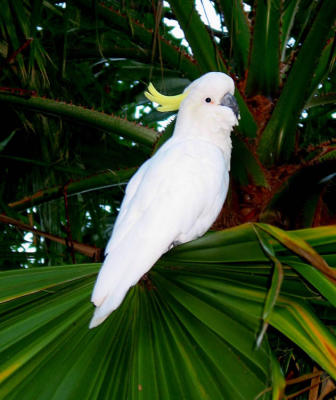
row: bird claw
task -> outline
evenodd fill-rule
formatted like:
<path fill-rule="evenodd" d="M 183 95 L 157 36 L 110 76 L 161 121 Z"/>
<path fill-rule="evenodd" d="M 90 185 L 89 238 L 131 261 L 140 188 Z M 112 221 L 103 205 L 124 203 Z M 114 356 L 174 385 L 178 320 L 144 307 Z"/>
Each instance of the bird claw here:
<path fill-rule="evenodd" d="M 182 244 L 181 242 L 177 241 L 173 241 L 168 248 L 168 251 L 181 244 Z"/>
<path fill-rule="evenodd" d="M 145 274 L 141 277 L 140 282 L 143 286 L 147 288 L 147 290 L 152 290 L 154 287 L 152 282 L 149 276 L 147 275 L 149 274 Z"/>

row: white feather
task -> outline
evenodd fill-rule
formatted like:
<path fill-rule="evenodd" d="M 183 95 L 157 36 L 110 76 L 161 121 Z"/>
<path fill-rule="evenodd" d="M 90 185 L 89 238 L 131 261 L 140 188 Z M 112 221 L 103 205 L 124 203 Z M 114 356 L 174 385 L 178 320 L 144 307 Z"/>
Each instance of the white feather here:
<path fill-rule="evenodd" d="M 164 144 L 152 158 L 145 162 L 129 182 L 113 232 L 106 249 L 106 257 L 97 279 L 92 296 L 92 302 L 97 306 L 89 328 L 97 326 L 107 318 L 121 303 L 130 287 L 136 284 L 139 280 L 170 247 L 173 242 L 183 243 L 194 239 L 204 234 L 214 222 L 222 207 L 228 190 L 231 147 L 230 133 L 237 120 L 231 109 L 219 105 L 221 97 L 228 92 L 233 93 L 233 81 L 227 75 L 219 73 L 210 73 L 193 82 L 188 88 L 188 95 L 180 107 L 173 136 Z M 215 104 L 208 104 L 203 100 L 208 97 L 214 100 Z"/>

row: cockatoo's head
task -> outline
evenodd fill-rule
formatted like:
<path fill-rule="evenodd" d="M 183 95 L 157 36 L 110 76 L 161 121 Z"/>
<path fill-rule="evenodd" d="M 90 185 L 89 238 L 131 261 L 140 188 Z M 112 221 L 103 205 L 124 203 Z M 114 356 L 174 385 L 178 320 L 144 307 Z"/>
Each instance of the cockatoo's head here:
<path fill-rule="evenodd" d="M 215 124 L 229 129 L 238 124 L 239 112 L 238 106 L 234 95 L 234 83 L 231 77 L 221 72 L 211 72 L 202 76 L 187 86 L 182 94 L 175 96 L 165 96 L 156 91 L 152 84 L 149 85 L 148 90 L 145 94 L 148 99 L 152 101 L 160 104 L 159 111 L 173 111 L 179 109 L 179 113 L 201 124 Z"/>

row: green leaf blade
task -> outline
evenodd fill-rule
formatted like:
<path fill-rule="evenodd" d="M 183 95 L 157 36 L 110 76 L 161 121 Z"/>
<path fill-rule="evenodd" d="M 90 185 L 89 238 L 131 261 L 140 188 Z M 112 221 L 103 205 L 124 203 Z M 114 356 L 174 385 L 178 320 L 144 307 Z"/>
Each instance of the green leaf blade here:
<path fill-rule="evenodd" d="M 258 152 L 261 160 L 264 164 L 269 165 L 280 162 L 287 161 L 292 154 L 294 149 L 296 124 L 300 114 L 305 104 L 307 93 L 311 81 L 316 70 L 318 60 L 322 53 L 326 42 L 330 35 L 331 28 L 334 22 L 334 16 L 336 12 L 336 4 L 333 0 L 328 0 L 322 3 L 294 64 L 291 69 L 278 101 L 270 119 L 262 135 L 259 143 Z"/>

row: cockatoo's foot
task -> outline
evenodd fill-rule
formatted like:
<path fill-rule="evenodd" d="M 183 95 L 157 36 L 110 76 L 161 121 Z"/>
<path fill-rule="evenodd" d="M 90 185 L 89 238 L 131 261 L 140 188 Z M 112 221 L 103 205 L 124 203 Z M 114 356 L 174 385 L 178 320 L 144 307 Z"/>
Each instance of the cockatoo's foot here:
<path fill-rule="evenodd" d="M 168 251 L 181 244 L 182 244 L 182 243 L 178 241 L 175 241 L 171 243 L 168 249 Z"/>
<path fill-rule="evenodd" d="M 143 275 L 140 280 L 139 283 L 145 287 L 149 290 L 152 290 L 154 287 L 152 282 L 147 273 Z"/>

